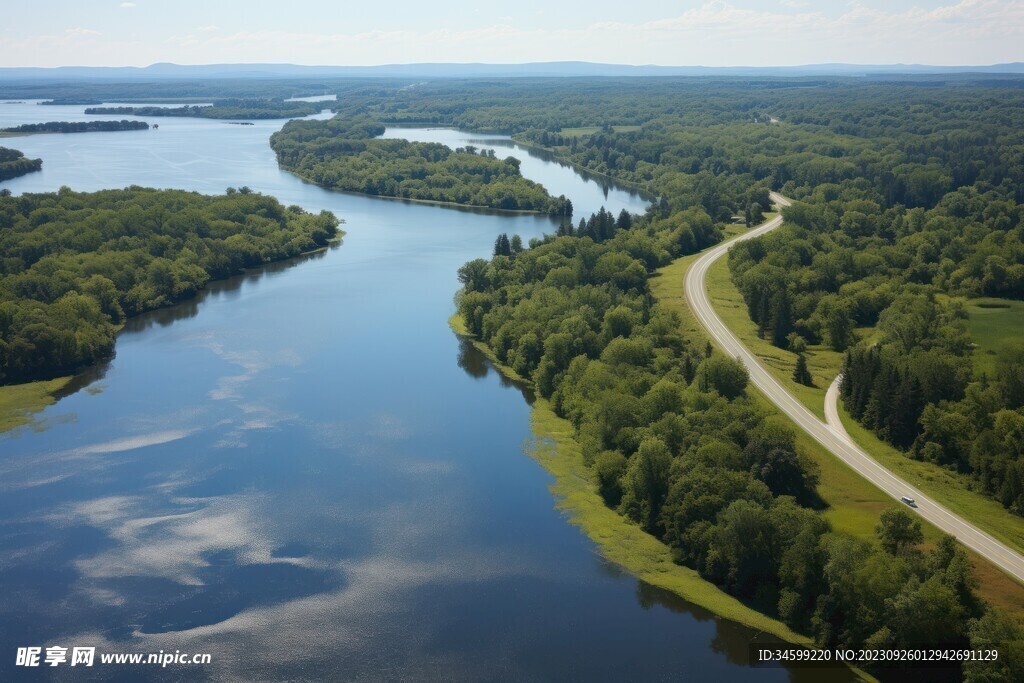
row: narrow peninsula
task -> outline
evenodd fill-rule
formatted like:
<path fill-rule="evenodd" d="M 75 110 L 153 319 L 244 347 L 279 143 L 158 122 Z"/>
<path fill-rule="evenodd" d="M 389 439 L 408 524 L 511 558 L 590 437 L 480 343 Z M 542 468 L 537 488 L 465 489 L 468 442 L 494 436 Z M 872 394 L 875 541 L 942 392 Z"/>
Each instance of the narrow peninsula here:
<path fill-rule="evenodd" d="M 111 355 L 117 330 L 127 317 L 192 297 L 211 280 L 227 277 L 249 267 L 287 258 L 325 246 L 338 232 L 339 219 L 327 211 L 315 215 L 244 188 L 216 196 L 183 191 L 134 187 L 85 194 L 65 189 L 51 193 L 0 196 L 0 259 L 4 265 L 0 286 L 0 385 L 66 376 Z"/>
<path fill-rule="evenodd" d="M 214 101 L 211 105 L 187 105 L 178 107 L 156 106 L 135 106 L 91 107 L 86 109 L 85 113 L 91 115 L 128 115 L 152 117 L 193 117 L 217 119 L 276 119 L 304 117 L 319 113 L 323 108 L 323 102 L 288 101 L 277 99 L 222 99 Z"/>
<path fill-rule="evenodd" d="M 7 180 L 41 170 L 42 164 L 42 159 L 29 159 L 19 150 L 4 147 L 0 147 L 0 181 Z"/>
<path fill-rule="evenodd" d="M 379 138 L 385 131 L 383 124 L 365 117 L 336 117 L 329 120 L 315 121 L 291 121 L 271 137 L 271 144 L 282 167 L 309 181 L 329 188 L 378 196 L 515 211 L 535 212 L 567 217 L 572 216 L 572 203 L 563 196 L 553 198 L 543 186 L 522 176 L 518 160 L 512 157 L 500 159 L 491 151 L 480 151 L 470 146 L 453 150 L 443 144 Z"/>
<path fill-rule="evenodd" d="M 78 121 L 74 122 L 62 121 L 55 121 L 42 123 L 26 124 L 0 129 L 0 136 L 5 134 L 9 136 L 48 133 L 77 133 L 146 130 L 150 128 L 149 124 L 143 121 L 124 120 L 112 121 Z"/>

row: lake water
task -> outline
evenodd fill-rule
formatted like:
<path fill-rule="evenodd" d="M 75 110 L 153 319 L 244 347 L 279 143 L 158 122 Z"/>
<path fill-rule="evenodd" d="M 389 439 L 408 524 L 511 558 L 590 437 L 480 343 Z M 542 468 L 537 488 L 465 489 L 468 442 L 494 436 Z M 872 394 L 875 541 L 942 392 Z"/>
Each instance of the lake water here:
<path fill-rule="evenodd" d="M 0 435 L 0 680 L 11 680 L 16 646 L 96 645 L 100 651 L 212 653 L 212 666 L 136 669 L 100 667 L 90 673 L 110 679 L 509 680 L 821 680 L 822 671 L 755 670 L 746 666 L 747 646 L 757 635 L 638 581 L 602 559 L 593 545 L 555 509 L 548 475 L 522 451 L 530 436 L 528 402 L 446 327 L 462 262 L 489 254 L 497 233 L 518 233 L 525 239 L 556 229 L 548 217 L 498 215 L 328 192 L 280 171 L 266 140 L 281 121 L 244 126 L 202 119 L 160 118 L 158 130 L 8 138 L 0 142 L 44 160 L 43 170 L 2 184 L 15 193 L 139 185 L 213 192 L 244 185 L 314 211 L 329 209 L 348 222 L 342 246 L 215 284 L 195 300 L 133 319 L 118 339 L 115 359 L 79 378 L 69 395 L 39 414 L 31 427 Z M 400 129 L 386 134 L 493 148 L 521 159 L 524 174 L 573 199 L 577 218 L 599 209 L 643 211 L 645 200 L 525 151 L 503 138 L 444 130 Z M 0 127 L 44 120 L 82 120 L 82 106 L 36 106 L 30 103 L 0 106 Z"/>

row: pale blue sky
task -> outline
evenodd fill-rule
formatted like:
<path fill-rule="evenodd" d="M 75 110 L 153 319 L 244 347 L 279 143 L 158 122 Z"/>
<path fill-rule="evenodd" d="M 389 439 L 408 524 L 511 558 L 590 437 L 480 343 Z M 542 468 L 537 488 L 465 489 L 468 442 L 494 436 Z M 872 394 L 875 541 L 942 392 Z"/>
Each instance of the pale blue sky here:
<path fill-rule="evenodd" d="M 578 60 L 634 64 L 693 65 L 785 65 L 831 62 L 877 63 L 981 64 L 1024 60 L 1024 0 L 708 0 L 682 1 L 620 0 L 491 2 L 459 0 L 435 2 L 316 0 L 262 2 L 255 0 L 28 0 L 5 3 L 0 31 L 0 66 L 141 65 L 162 61 L 190 64 L 229 62 L 285 62 L 303 64 L 362 65 L 434 61 L 453 62 L 512 62 Z"/>

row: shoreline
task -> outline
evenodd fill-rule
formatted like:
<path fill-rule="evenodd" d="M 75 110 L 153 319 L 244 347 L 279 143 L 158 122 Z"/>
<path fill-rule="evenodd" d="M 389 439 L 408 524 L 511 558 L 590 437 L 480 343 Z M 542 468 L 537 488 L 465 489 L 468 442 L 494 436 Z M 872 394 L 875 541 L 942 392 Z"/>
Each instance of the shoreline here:
<path fill-rule="evenodd" d="M 33 415 L 58 402 L 64 396 L 59 396 L 62 389 L 90 370 L 110 361 L 116 354 L 116 339 L 124 329 L 128 321 L 149 313 L 183 304 L 196 298 L 213 284 L 250 273 L 263 267 L 274 265 L 324 252 L 333 247 L 341 244 L 346 233 L 339 227 L 336 235 L 330 238 L 324 246 L 302 252 L 294 256 L 265 263 L 260 266 L 249 267 L 227 277 L 211 280 L 191 297 L 146 310 L 116 326 L 115 337 L 115 352 L 110 357 L 91 364 L 70 375 L 47 379 L 34 380 L 15 384 L 0 385 L 0 435 L 4 434 L 33 423 Z"/>
<path fill-rule="evenodd" d="M 430 122 L 397 122 L 381 119 L 381 123 L 387 126 L 397 128 L 432 128 L 445 129 L 482 135 L 495 135 L 506 136 L 511 142 L 522 147 L 543 152 L 550 155 L 554 159 L 571 167 L 581 175 L 588 175 L 598 176 L 641 195 L 651 203 L 655 201 L 657 195 L 649 189 L 634 182 L 621 179 L 599 171 L 594 170 L 558 155 L 553 149 L 534 143 L 517 139 L 514 134 L 499 131 L 477 130 L 466 128 L 462 128 L 454 124 Z M 655 199 L 647 199 L 651 197 Z"/>
<path fill-rule="evenodd" d="M 88 133 L 130 132 L 140 132 L 146 130 L 151 130 L 152 126 L 145 128 L 134 128 L 118 129 L 106 131 L 100 130 L 70 131 L 34 131 L 28 132 L 4 131 L 0 130 L 0 138 L 8 138 L 23 137 L 39 135 L 66 135 Z"/>
<path fill-rule="evenodd" d="M 468 210 L 474 212 L 492 213 L 502 215 L 528 215 L 545 216 L 556 218 L 560 215 L 537 210 L 503 209 L 483 205 L 463 204 L 456 202 L 437 200 L 419 199 L 388 195 L 374 194 L 337 188 L 319 184 L 297 171 L 284 167 L 278 162 L 279 169 L 291 174 L 305 182 L 328 191 L 383 200 L 398 201 Z"/>
<path fill-rule="evenodd" d="M 714 613 L 716 617 L 735 622 L 792 644 L 808 646 L 813 644 L 809 637 L 798 634 L 783 623 L 749 607 L 704 579 L 694 570 L 674 562 L 668 547 L 607 506 L 597 491 L 590 471 L 584 463 L 570 423 L 556 415 L 545 399 L 538 397 L 531 407 L 532 446 L 523 450 L 556 480 L 550 487 L 557 508 L 596 545 L 602 556 L 620 566 L 636 578 L 669 591 L 697 606 Z M 501 375 L 517 383 L 526 383 L 525 379 L 499 361 L 488 347 L 473 336 L 456 313 L 449 320 L 449 326 L 456 335 L 471 342 Z"/>
<path fill-rule="evenodd" d="M 553 159 L 570 166 L 581 175 L 588 175 L 599 176 L 609 181 L 642 195 L 652 204 L 656 201 L 657 195 L 648 188 L 643 187 L 634 182 L 621 179 L 599 171 L 594 170 L 558 155 L 554 150 L 534 143 L 523 141 L 510 136 L 511 140 L 516 144 L 528 148 L 541 151 L 551 155 Z"/>

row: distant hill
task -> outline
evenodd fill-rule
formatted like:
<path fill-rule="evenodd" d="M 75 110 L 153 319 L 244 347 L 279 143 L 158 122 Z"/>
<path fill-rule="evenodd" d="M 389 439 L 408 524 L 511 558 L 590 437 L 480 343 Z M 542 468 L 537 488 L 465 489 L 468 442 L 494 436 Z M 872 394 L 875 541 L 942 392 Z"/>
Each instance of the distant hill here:
<path fill-rule="evenodd" d="M 790 77 L 813 76 L 833 76 L 864 77 L 899 74 L 929 75 L 938 74 L 1024 74 L 1024 62 L 978 66 L 942 66 L 911 64 L 864 65 L 834 63 L 797 66 L 730 67 L 628 65 L 568 61 L 516 64 L 450 63 L 428 63 L 369 66 L 311 66 L 287 64 L 231 64 L 183 65 L 159 63 L 144 67 L 0 67 L 0 81 L 33 80 L 104 80 L 111 81 L 177 79 L 325 77 L 405 77 L 428 78 L 521 77 L 611 77 L 690 76 Z"/>

